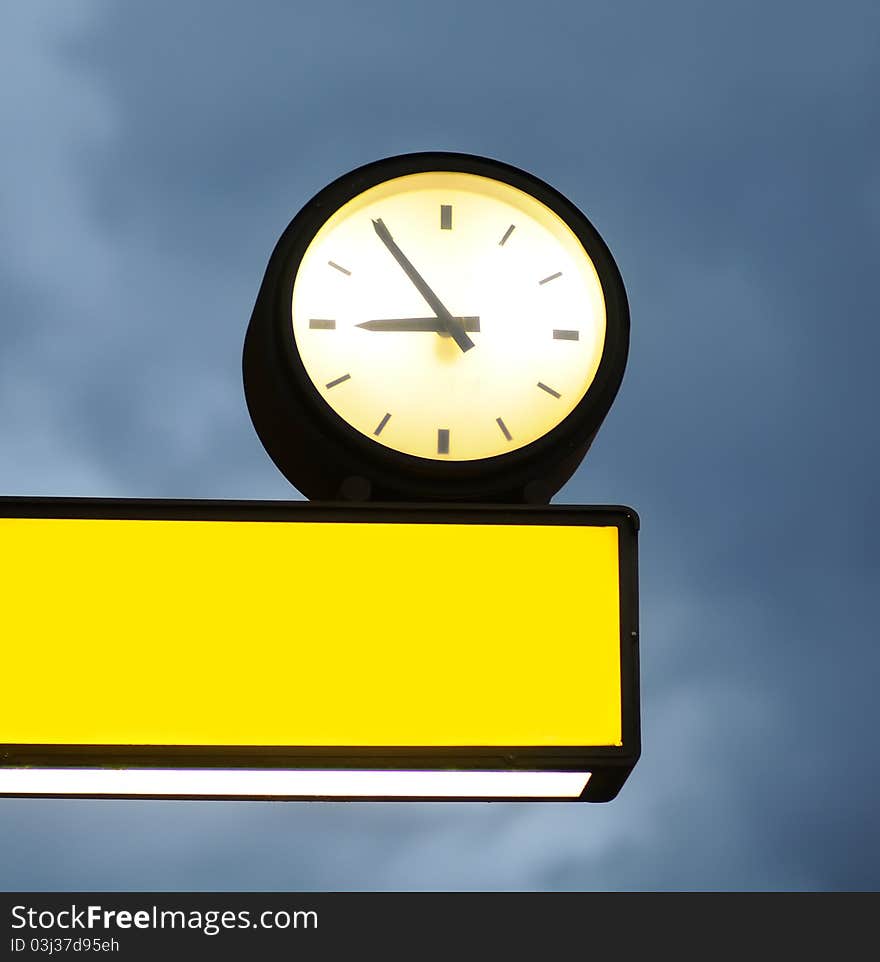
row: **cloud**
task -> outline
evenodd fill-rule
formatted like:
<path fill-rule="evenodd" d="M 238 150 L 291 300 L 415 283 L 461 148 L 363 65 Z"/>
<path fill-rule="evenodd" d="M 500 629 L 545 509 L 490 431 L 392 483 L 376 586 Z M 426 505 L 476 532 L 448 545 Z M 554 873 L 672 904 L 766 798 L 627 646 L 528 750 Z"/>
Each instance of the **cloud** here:
<path fill-rule="evenodd" d="M 17 7 L 1 41 L 4 73 L 0 290 L 0 477 L 4 493 L 249 498 L 296 496 L 261 451 L 243 405 L 239 368 L 242 337 L 270 249 L 289 219 L 322 184 L 357 164 L 396 152 L 439 147 L 495 156 L 534 171 L 582 205 L 613 248 L 627 284 L 633 315 L 632 359 L 618 400 L 583 467 L 563 493 L 566 501 L 632 503 L 642 514 L 643 757 L 618 800 L 607 806 L 273 804 L 3 801 L 3 886 L 11 888 L 417 888 L 876 888 L 878 769 L 871 733 L 878 716 L 871 683 L 880 668 L 871 607 L 880 579 L 870 531 L 880 485 L 874 426 L 878 240 L 877 7 L 853 2 L 831 15 L 820 5 L 591 4 L 453 3 L 429 15 L 418 5 L 381 0 L 372 6 L 265 3 L 253 10 L 234 3 Z"/>

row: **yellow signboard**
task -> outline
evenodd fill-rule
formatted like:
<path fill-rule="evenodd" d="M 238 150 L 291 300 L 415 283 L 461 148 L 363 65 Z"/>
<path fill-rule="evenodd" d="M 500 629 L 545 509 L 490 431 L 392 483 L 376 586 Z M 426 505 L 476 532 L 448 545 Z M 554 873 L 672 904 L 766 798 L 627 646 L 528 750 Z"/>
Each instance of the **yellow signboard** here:
<path fill-rule="evenodd" d="M 589 772 L 595 791 L 598 757 L 621 782 L 638 755 L 635 596 L 635 515 L 628 509 L 423 507 L 323 507 L 313 504 L 47 501 L 7 499 L 0 506 L 0 634 L 6 683 L 0 705 L 0 765 L 20 768 L 24 765 L 237 768 L 424 770 L 433 769 Z"/>

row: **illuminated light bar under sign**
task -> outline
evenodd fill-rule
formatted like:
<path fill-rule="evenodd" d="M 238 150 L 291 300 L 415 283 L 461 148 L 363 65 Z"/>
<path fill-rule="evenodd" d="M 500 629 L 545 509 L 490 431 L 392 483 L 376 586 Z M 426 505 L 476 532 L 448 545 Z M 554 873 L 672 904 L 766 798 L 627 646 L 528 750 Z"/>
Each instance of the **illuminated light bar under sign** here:
<path fill-rule="evenodd" d="M 240 798 L 521 798 L 571 799 L 581 796 L 590 773 L 537 771 L 438 771 L 344 770 L 145 769 L 57 768 L 53 769 L 3 768 L 0 772 L 0 794 L 16 795 L 133 796 Z"/>
<path fill-rule="evenodd" d="M 0 575 L 4 591 L 0 630 L 6 690 L 0 704 L 0 795 L 270 798 L 542 798 L 606 801 L 617 793 L 639 756 L 637 581 L 637 516 L 628 507 L 330 506 L 306 503 L 55 500 L 0 498 Z"/>

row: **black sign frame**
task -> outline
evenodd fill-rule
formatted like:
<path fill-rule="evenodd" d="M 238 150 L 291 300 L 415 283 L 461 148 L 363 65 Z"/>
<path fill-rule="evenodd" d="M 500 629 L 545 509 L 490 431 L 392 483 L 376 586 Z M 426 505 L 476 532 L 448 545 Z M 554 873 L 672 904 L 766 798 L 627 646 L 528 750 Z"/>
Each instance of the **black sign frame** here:
<path fill-rule="evenodd" d="M 45 767 L 313 769 L 352 769 L 589 771 L 591 775 L 579 801 L 607 802 L 617 795 L 640 755 L 638 580 L 638 514 L 629 506 L 544 505 L 540 506 L 504 505 L 285 502 L 281 501 L 219 501 L 1 497 L 0 518 L 301 522 L 614 526 L 618 529 L 619 559 L 622 746 L 509 746 L 435 747 L 401 746 L 374 747 L 73 745 L 0 744 L 0 768 Z M 347 800 L 403 800 L 358 796 Z M 92 797 L 63 794 L 44 797 Z"/>

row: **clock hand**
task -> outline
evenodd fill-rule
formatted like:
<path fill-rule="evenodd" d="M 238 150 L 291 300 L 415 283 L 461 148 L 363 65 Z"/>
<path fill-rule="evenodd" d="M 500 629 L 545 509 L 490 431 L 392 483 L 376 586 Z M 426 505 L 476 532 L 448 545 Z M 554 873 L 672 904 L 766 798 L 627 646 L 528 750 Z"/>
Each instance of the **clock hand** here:
<path fill-rule="evenodd" d="M 445 329 L 453 338 L 464 353 L 475 345 L 465 331 L 463 325 L 454 317 L 442 303 L 395 242 L 385 224 L 381 219 L 372 220 L 374 230 L 443 324 Z"/>
<path fill-rule="evenodd" d="M 442 321 L 436 317 L 374 319 L 355 325 L 360 328 L 371 331 L 414 332 L 431 332 L 441 334 L 448 333 Z M 457 317 L 453 319 L 460 323 L 464 331 L 480 332 L 480 317 Z"/>

